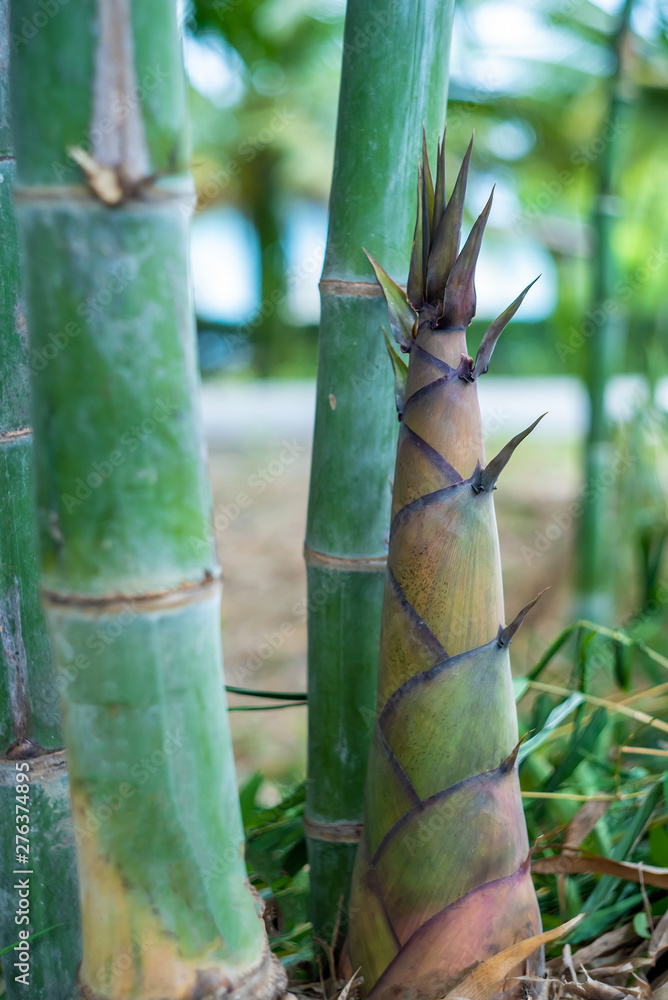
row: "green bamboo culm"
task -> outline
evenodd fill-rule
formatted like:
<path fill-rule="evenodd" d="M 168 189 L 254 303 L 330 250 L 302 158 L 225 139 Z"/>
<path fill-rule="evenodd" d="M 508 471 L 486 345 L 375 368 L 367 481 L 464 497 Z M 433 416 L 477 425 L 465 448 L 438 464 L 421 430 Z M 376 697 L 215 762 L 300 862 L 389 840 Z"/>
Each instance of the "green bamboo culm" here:
<path fill-rule="evenodd" d="M 619 201 L 615 195 L 615 166 L 619 156 L 619 133 L 623 124 L 625 101 L 623 95 L 623 55 L 630 27 L 633 0 L 624 0 L 618 24 L 610 42 L 610 53 L 616 68 L 606 82 L 608 92 L 605 125 L 613 137 L 606 145 L 596 164 L 597 191 L 591 220 L 595 241 L 591 264 L 593 301 L 592 312 L 603 319 L 593 321 L 594 329 L 585 346 L 586 388 L 589 399 L 589 424 L 584 445 L 585 500 L 578 542 L 577 614 L 609 625 L 614 616 L 613 559 L 610 541 L 612 530 L 611 490 L 604 485 L 615 458 L 612 428 L 606 412 L 606 390 L 623 356 L 626 323 L 619 309 L 611 313 L 610 304 L 615 302 L 618 269 L 613 246 L 613 234 L 616 226 Z"/>
<path fill-rule="evenodd" d="M 401 422 L 394 479 L 391 531 L 382 620 L 378 689 L 379 709 L 369 762 L 363 835 L 354 870 L 350 911 L 349 956 L 353 969 L 362 967 L 365 994 L 376 1000 L 446 996 L 472 966 L 540 931 L 540 915 L 529 868 L 529 849 L 517 770 L 518 736 L 508 646 L 528 607 L 506 628 L 493 489 L 512 452 L 532 428 L 517 435 L 494 459 L 486 463 L 476 382 L 487 370 L 495 343 L 527 293 L 527 287 L 485 333 L 475 360 L 467 355 L 466 330 L 476 311 L 475 268 L 492 197 L 459 252 L 470 145 L 448 202 L 445 198 L 445 143 L 439 145 L 434 179 L 425 150 L 418 178 L 418 213 L 406 294 L 373 258 L 369 258 L 387 302 L 395 347 L 385 335 L 395 374 L 395 394 Z M 532 983 L 496 983 L 488 993 L 523 996 Z M 542 959 L 539 952 L 513 974 L 538 975 Z"/>
<path fill-rule="evenodd" d="M 39 594 L 39 561 L 35 516 L 28 352 L 22 296 L 21 256 L 12 196 L 15 174 L 9 102 L 9 0 L 0 0 L 0 885 L 0 951 L 11 949 L 2 958 L 7 1000 L 70 1000 L 81 953 L 76 862 L 65 754 L 63 750 L 55 670 Z M 40 936 L 24 944 L 34 933 Z"/>
<path fill-rule="evenodd" d="M 316 414 L 305 551 L 308 581 L 308 776 L 305 821 L 311 876 L 311 914 L 315 937 L 330 942 L 336 928 L 345 928 L 349 885 L 362 819 L 366 766 L 375 715 L 379 633 L 391 500 L 391 476 L 396 445 L 397 419 L 392 405 L 391 376 L 378 331 L 386 313 L 380 290 L 369 279 L 363 244 L 381 256 L 396 279 L 407 269 L 413 225 L 410 197 L 422 123 L 435 136 L 445 117 L 453 3 L 431 0 L 417 5 L 385 0 L 348 0 L 327 248 L 322 279 Z"/>
<path fill-rule="evenodd" d="M 41 539 L 43 596 L 59 673 L 78 857 L 83 933 L 79 988 L 85 1000 L 165 1000 L 228 996 L 273 1000 L 284 991 L 285 973 L 270 954 L 259 906 L 245 883 L 242 828 L 223 688 L 220 630 L 220 582 L 213 544 L 200 542 L 211 509 L 200 423 L 193 317 L 188 275 L 188 236 L 193 197 L 186 137 L 187 111 L 176 3 L 171 0 L 99 0 L 61 6 L 53 17 L 45 17 L 40 0 L 13 5 L 13 36 L 20 40 L 27 24 L 40 26 L 12 55 L 12 84 L 18 167 L 16 199 L 25 252 L 27 315 L 33 376 L 37 511 Z"/>

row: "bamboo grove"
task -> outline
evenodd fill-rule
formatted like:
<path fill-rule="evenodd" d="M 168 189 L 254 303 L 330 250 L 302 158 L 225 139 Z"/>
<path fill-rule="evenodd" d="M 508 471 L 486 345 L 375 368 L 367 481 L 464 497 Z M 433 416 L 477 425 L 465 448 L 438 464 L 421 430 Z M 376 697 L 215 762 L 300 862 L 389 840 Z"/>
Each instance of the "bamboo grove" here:
<path fill-rule="evenodd" d="M 351 898 L 349 949 L 352 968 L 362 967 L 365 991 L 376 1000 L 393 997 L 443 997 L 470 966 L 540 931 L 540 915 L 529 868 L 529 850 L 516 763 L 518 737 L 508 647 L 528 608 L 505 628 L 500 559 L 493 495 L 500 472 L 530 428 L 517 436 L 493 459 L 486 463 L 476 381 L 487 370 L 498 336 L 524 300 L 528 287 L 487 330 L 474 361 L 468 354 L 465 332 L 476 309 L 474 273 L 492 197 L 459 250 L 470 145 L 448 202 L 445 198 L 445 143 L 439 143 L 436 177 L 433 181 L 425 144 L 418 180 L 418 211 L 406 293 L 392 281 L 375 260 L 370 260 L 386 299 L 396 349 L 387 341 L 396 376 L 396 398 L 400 421 L 382 622 L 378 690 L 379 704 L 368 770 L 363 838 L 356 859 Z M 527 965 L 534 976 L 542 964 L 539 951 Z M 508 990 L 521 994 L 523 987 L 511 982 Z"/>
<path fill-rule="evenodd" d="M 270 953 L 259 905 L 245 883 L 242 826 L 223 688 L 220 624 L 220 577 L 211 535 L 202 547 L 211 507 L 200 424 L 192 301 L 188 279 L 188 230 L 194 200 L 186 138 L 187 104 L 176 3 L 101 0 L 63 6 L 12 59 L 13 105 L 17 153 L 16 206 L 25 249 L 26 302 L 31 351 L 46 361 L 32 380 L 38 517 L 42 559 L 42 595 L 57 664 L 75 829 L 82 913 L 83 957 L 78 970 L 78 989 L 87 999 L 229 996 L 274 1000 L 285 990 L 286 974 Z M 23 18 L 38 18 L 39 0 L 11 6 L 17 36 Z"/>

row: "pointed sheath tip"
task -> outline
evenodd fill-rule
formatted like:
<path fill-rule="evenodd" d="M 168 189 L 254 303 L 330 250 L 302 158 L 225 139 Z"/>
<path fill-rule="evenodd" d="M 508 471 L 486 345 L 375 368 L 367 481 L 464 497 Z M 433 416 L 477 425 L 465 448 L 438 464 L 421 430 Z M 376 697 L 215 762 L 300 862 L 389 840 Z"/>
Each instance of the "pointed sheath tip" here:
<path fill-rule="evenodd" d="M 501 334 L 520 308 L 527 294 L 541 275 L 528 284 L 516 298 L 489 326 L 482 339 L 476 357 L 474 369 L 476 379 L 488 371 L 491 358 L 497 342 Z"/>
<path fill-rule="evenodd" d="M 535 598 L 524 607 L 520 611 L 508 626 L 499 626 L 499 631 L 497 637 L 497 647 L 502 648 L 510 644 L 514 636 L 523 623 L 527 615 L 546 591 L 551 588 L 547 587 L 542 590 Z"/>
<path fill-rule="evenodd" d="M 524 738 L 523 736 L 517 743 L 509 755 L 503 760 L 499 766 L 499 772 L 502 774 L 506 774 L 512 770 L 515 767 L 520 747 Z"/>
<path fill-rule="evenodd" d="M 547 411 L 541 415 L 527 428 L 511 439 L 505 446 L 488 464 L 481 472 L 478 480 L 474 485 L 473 476 L 471 481 L 476 492 L 491 492 L 495 487 L 499 476 L 507 464 L 519 444 L 531 433 L 546 414 Z"/>

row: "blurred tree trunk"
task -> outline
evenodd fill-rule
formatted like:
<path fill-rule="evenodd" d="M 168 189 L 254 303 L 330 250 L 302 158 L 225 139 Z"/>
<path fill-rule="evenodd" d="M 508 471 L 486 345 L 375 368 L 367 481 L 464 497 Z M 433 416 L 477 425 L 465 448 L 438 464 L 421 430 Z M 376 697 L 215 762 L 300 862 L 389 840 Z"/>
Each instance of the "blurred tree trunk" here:
<path fill-rule="evenodd" d="M 619 26 L 610 46 L 617 64 L 609 83 L 609 100 L 605 125 L 613 138 L 607 142 L 598 162 L 597 175 L 597 195 L 592 217 L 595 245 L 592 263 L 593 301 L 591 313 L 594 332 L 586 341 L 586 384 L 589 400 L 590 414 L 584 454 L 585 498 L 579 543 L 578 612 L 581 616 L 605 623 L 614 617 L 614 547 L 612 543 L 611 495 L 615 492 L 607 481 L 614 459 L 611 426 L 606 413 L 605 394 L 611 378 L 618 371 L 626 324 L 619 310 L 611 311 L 618 274 L 612 240 L 618 209 L 614 189 L 619 127 L 625 104 L 621 91 L 624 49 L 634 0 L 624 0 Z"/>
<path fill-rule="evenodd" d="M 255 319 L 251 320 L 254 368 L 262 378 L 272 374 L 280 363 L 288 339 L 283 318 L 286 294 L 286 263 L 281 240 L 281 231 L 278 213 L 278 196 L 275 173 L 277 166 L 277 157 L 270 149 L 263 149 L 252 163 L 245 167 L 245 172 L 251 174 L 250 184 L 253 190 L 249 202 L 260 245 L 261 290 L 260 311 Z M 247 189 L 249 184 L 247 179 L 242 185 Z"/>

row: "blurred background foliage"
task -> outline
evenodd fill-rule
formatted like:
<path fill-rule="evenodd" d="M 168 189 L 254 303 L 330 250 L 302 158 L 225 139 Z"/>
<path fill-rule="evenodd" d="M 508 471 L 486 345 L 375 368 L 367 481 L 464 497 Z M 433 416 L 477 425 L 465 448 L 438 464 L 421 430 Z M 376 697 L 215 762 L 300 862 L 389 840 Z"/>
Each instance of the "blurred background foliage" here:
<path fill-rule="evenodd" d="M 635 0 L 622 48 L 619 121 L 610 121 L 610 90 L 616 62 L 614 48 L 620 12 L 619 0 L 558 0 L 536 3 L 501 0 L 463 0 L 457 4 L 448 122 L 450 177 L 474 129 L 476 133 L 470 223 L 494 181 L 498 188 L 478 277 L 479 309 L 472 342 L 483 323 L 504 308 L 510 295 L 542 271 L 542 277 L 519 316 L 496 364 L 495 374 L 582 374 L 582 343 L 598 320 L 587 313 L 592 297 L 590 260 L 595 243 L 591 222 L 601 161 L 612 157 L 614 180 L 614 248 L 619 273 L 614 296 L 621 319 L 617 353 L 619 370 L 649 375 L 655 382 L 667 369 L 661 342 L 668 332 L 668 250 L 668 192 L 665 184 L 668 155 L 668 11 L 658 0 Z M 185 10 L 196 179 L 200 211 L 193 243 L 204 369 L 248 369 L 262 375 L 307 375 L 316 372 L 317 283 L 326 237 L 326 205 L 331 175 L 345 3 L 335 0 L 190 0 Z"/>
<path fill-rule="evenodd" d="M 476 133 L 467 224 L 479 213 L 493 183 L 498 187 L 477 277 L 478 312 L 468 345 L 473 354 L 485 326 L 538 272 L 542 275 L 495 355 L 493 376 L 523 376 L 540 398 L 541 377 L 587 380 L 587 349 L 610 315 L 608 370 L 623 377 L 608 384 L 608 408 L 614 416 L 614 454 L 624 456 L 623 471 L 606 484 L 616 607 L 612 631 L 581 621 L 553 640 L 571 616 L 578 515 L 567 514 L 570 501 L 583 497 L 580 449 L 586 413 L 575 437 L 567 403 L 552 419 L 565 433 L 521 450 L 498 502 L 509 612 L 549 583 L 553 586 L 513 645 L 521 731 L 532 736 L 521 770 L 530 833 L 546 859 L 574 840 L 573 818 L 589 797 L 603 797 L 605 810 L 589 824 L 578 821 L 585 853 L 668 867 L 668 799 L 665 784 L 668 755 L 668 603 L 666 490 L 668 482 L 668 8 L 659 0 L 523 0 L 457 0 L 448 119 L 448 170 L 453 178 L 473 129 Z M 344 0 L 188 0 L 184 6 L 198 208 L 193 237 L 193 261 L 202 371 L 231 380 L 314 379 L 317 359 L 318 282 L 324 254 L 342 47 Z M 297 971 L 310 954 L 303 834 L 303 762 L 291 747 L 289 758 L 272 759 L 286 732 L 303 732 L 301 709 L 270 713 L 259 739 L 256 714 L 234 716 L 235 744 L 245 783 L 242 793 L 251 879 L 270 904 L 267 920 L 276 952 Z M 589 916 L 572 936 L 573 947 L 621 925 L 638 955 L 667 907 L 664 888 L 585 872 L 562 876 L 539 874 L 538 887 L 546 925 L 552 926 L 584 909 Z M 292 535 L 282 521 L 277 534 L 296 551 L 281 551 L 274 589 L 264 597 L 263 570 L 253 578 L 246 603 L 228 614 L 246 620 L 257 604 L 265 621 L 273 599 L 285 586 L 286 565 L 298 581 L 302 510 Z M 612 194 L 605 194 L 602 209 L 610 215 L 614 278 L 604 302 L 596 293 L 596 207 L 606 169 Z M 252 679 L 253 688 L 303 685 L 304 636 L 292 657 Z M 234 495 L 229 451 L 218 461 L 213 453 L 221 504 Z M 250 525 L 249 542 L 237 558 L 244 571 L 260 534 Z M 508 437 L 501 411 L 489 452 Z M 229 566 L 235 545 L 232 535 L 222 538 L 224 564 Z M 270 524 L 277 493 L 256 516 Z M 294 484 L 306 496 L 306 457 Z M 227 606 L 235 602 L 235 566 L 233 561 Z M 618 34 L 623 8 L 629 16 L 627 30 Z M 234 529 L 239 540 L 246 524 L 241 516 Z"/>

